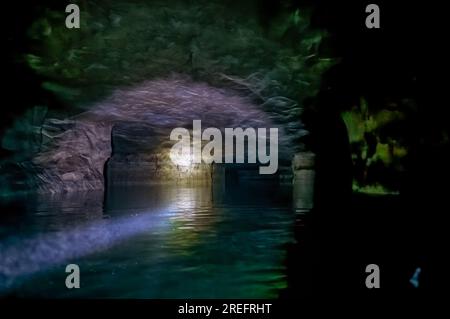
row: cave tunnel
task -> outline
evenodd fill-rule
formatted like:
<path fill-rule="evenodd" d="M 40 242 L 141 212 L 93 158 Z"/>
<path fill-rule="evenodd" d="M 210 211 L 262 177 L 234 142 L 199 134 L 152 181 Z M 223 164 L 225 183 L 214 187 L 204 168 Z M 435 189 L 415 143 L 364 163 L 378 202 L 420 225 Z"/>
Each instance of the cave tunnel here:
<path fill-rule="evenodd" d="M 2 208 L 5 227 L 0 227 L 0 254 L 0 291 L 21 275 L 38 272 L 71 259 L 98 271 L 82 274 L 99 285 L 82 290 L 77 297 L 119 296 L 144 298 L 229 297 L 261 298 L 278 297 L 288 283 L 291 295 L 314 288 L 321 292 L 348 286 L 363 287 L 364 266 L 375 261 L 387 270 L 383 284 L 405 287 L 417 266 L 423 268 L 421 287 L 425 285 L 442 252 L 446 201 L 448 174 L 448 135 L 446 118 L 435 93 L 440 85 L 417 61 L 442 63 L 428 45 L 420 45 L 416 34 L 426 34 L 433 44 L 442 42 L 432 23 L 423 24 L 423 6 L 382 4 L 382 31 L 364 29 L 364 5 L 301 1 L 263 1 L 262 7 L 254 1 L 209 1 L 129 3 L 125 1 L 85 3 L 81 11 L 93 17 L 79 32 L 68 32 L 59 18 L 63 8 L 44 5 L 27 12 L 18 3 L 4 21 L 11 50 L 8 54 L 6 99 L 14 106 L 2 119 L 1 194 L 15 205 Z M 169 158 L 170 132 L 175 126 L 191 130 L 193 121 L 202 120 L 202 127 L 276 127 L 280 129 L 279 170 L 271 176 L 258 175 L 258 166 L 249 164 L 174 165 Z M 63 296 L 60 290 L 53 291 L 45 278 L 19 294 L 38 296 Z M 125 276 L 122 285 L 112 285 L 111 274 L 126 268 L 128 273 L 140 273 L 143 280 Z M 104 260 L 84 258 L 97 251 L 106 251 Z M 176 186 L 166 191 L 146 187 L 154 184 Z M 36 199 L 22 198 L 22 194 L 37 193 Z M 273 190 L 281 188 L 281 199 Z M 168 254 L 173 263 L 162 258 Z"/>
<path fill-rule="evenodd" d="M 46 119 L 41 133 L 42 149 L 26 165 L 29 173 L 32 177 L 29 182 L 41 193 L 57 193 L 75 191 L 104 190 L 109 186 L 120 185 L 144 185 L 162 183 L 191 185 L 198 184 L 211 184 L 213 175 L 211 166 L 203 163 L 182 165 L 174 164 L 169 157 L 170 148 L 175 144 L 169 138 L 172 129 L 180 127 L 192 130 L 192 120 L 201 120 L 202 128 L 214 127 L 222 130 L 227 127 L 259 128 L 274 127 L 279 128 L 279 160 L 280 166 L 277 173 L 272 175 L 259 175 L 256 164 L 223 164 L 226 184 L 241 182 L 256 181 L 281 183 L 292 175 L 290 158 L 295 147 L 279 125 L 251 99 L 230 89 L 218 88 L 205 83 L 193 81 L 187 77 L 175 76 L 170 78 L 149 81 L 134 87 L 117 90 L 105 99 L 89 107 L 88 111 L 63 120 L 53 119 Z"/>

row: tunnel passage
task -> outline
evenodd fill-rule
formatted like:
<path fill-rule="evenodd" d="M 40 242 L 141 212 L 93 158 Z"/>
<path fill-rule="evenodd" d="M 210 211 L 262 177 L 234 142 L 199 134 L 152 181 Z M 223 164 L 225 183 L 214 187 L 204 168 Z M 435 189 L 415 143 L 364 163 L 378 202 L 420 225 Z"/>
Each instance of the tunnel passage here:
<path fill-rule="evenodd" d="M 49 193 L 103 189 L 105 176 L 110 183 L 118 182 L 123 183 L 148 179 L 165 181 L 174 179 L 174 171 L 160 161 L 168 161 L 165 151 L 171 130 L 176 127 L 191 127 L 193 120 L 202 120 L 202 127 L 230 128 L 241 127 L 277 127 L 268 114 L 249 97 L 244 96 L 231 89 L 213 87 L 207 83 L 195 82 L 189 78 L 181 76 L 173 76 L 169 78 L 148 81 L 136 86 L 118 89 L 104 100 L 89 107 L 88 111 L 64 120 L 47 119 L 41 129 L 42 139 L 42 150 L 28 163 L 24 164 L 32 180 L 33 188 L 40 192 Z M 278 126 L 280 154 L 285 149 L 289 149 L 283 129 Z M 199 168 L 199 175 L 208 173 Z"/>
<path fill-rule="evenodd" d="M 157 129 L 152 125 L 140 122 L 118 122 L 112 128 L 111 135 L 112 149 L 111 156 L 105 164 L 105 183 L 106 187 L 133 185 L 148 185 L 156 183 L 171 183 L 187 185 L 201 185 L 210 184 L 212 171 L 211 166 L 203 163 L 199 164 L 187 163 L 184 165 L 177 165 L 173 163 L 169 157 L 170 148 L 175 143 L 168 138 L 170 132 L 166 129 Z"/>

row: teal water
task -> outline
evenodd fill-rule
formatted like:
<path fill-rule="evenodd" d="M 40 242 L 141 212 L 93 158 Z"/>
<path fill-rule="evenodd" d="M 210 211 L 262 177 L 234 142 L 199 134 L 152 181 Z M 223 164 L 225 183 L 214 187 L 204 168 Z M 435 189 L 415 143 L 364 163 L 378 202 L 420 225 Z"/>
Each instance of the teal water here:
<path fill-rule="evenodd" d="M 294 216 L 292 212 L 290 202 L 277 197 L 272 189 L 259 189 L 252 191 L 245 187 L 223 194 L 218 194 L 207 187 L 183 187 L 155 186 L 151 187 L 125 187 L 109 190 L 106 197 L 101 193 L 96 192 L 54 196 L 29 196 L 10 200 L 2 205 L 2 213 L 0 217 L 0 295 L 21 297 L 60 298 L 275 298 L 287 284 L 285 272 L 286 245 L 293 242 L 293 230 Z M 68 289 L 65 285 L 65 266 L 70 263 L 77 264 L 81 271 L 80 289 Z"/>

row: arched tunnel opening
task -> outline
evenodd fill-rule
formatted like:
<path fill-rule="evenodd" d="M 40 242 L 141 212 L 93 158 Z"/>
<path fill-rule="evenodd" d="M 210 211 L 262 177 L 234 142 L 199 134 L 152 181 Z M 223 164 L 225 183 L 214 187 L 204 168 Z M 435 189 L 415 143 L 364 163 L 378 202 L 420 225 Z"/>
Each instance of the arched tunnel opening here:
<path fill-rule="evenodd" d="M 281 185 L 292 184 L 293 173 L 291 161 L 297 147 L 281 125 L 275 122 L 270 114 L 263 110 L 252 98 L 234 90 L 221 87 L 216 87 L 181 76 L 173 76 L 169 78 L 148 81 L 136 86 L 116 90 L 107 98 L 90 106 L 87 111 L 63 120 L 47 119 L 42 127 L 42 148 L 27 165 L 31 182 L 40 193 L 61 193 L 77 191 L 107 190 L 114 186 L 168 184 L 181 185 L 218 185 L 223 182 L 227 185 L 238 185 L 243 184 L 254 187 L 264 184 L 270 188 Z M 257 163 L 240 163 L 234 162 L 207 164 L 203 162 L 193 164 L 191 158 L 185 163 L 174 163 L 170 156 L 170 152 L 175 142 L 169 138 L 173 128 L 184 128 L 192 132 L 194 120 L 200 120 L 203 128 L 215 128 L 222 132 L 227 128 L 250 128 L 256 130 L 262 128 L 276 128 L 279 132 L 277 136 L 277 170 L 273 174 L 261 175 L 258 169 L 261 165 Z M 244 151 L 250 144 L 247 136 L 244 140 Z M 226 151 L 223 143 L 221 151 L 224 158 Z M 248 153 L 243 156 L 248 160 Z"/>
<path fill-rule="evenodd" d="M 183 76 L 176 75 L 171 77 L 147 81 L 135 86 L 115 90 L 110 96 L 88 107 L 87 111 L 65 119 L 46 119 L 42 127 L 42 148 L 26 165 L 28 179 L 23 181 L 38 190 L 36 202 L 43 211 L 71 212 L 71 214 L 51 215 L 62 230 L 36 238 L 27 239 L 17 238 L 17 244 L 1 244 L 3 255 L 8 257 L 0 266 L 0 272 L 7 273 L 8 281 L 0 286 L 0 292 L 9 290 L 17 280 L 30 273 L 45 271 L 54 265 L 71 258 L 80 258 L 89 264 L 89 256 L 103 250 L 115 253 L 112 247 L 119 247 L 128 240 L 148 235 L 143 248 L 139 242 L 129 250 L 149 251 L 157 256 L 165 245 L 188 256 L 194 249 L 201 258 L 210 258 L 218 280 L 226 279 L 228 267 L 234 273 L 246 272 L 237 265 L 222 266 L 220 252 L 201 251 L 205 236 L 233 260 L 240 252 L 232 242 L 248 242 L 250 250 L 268 248 L 277 250 L 269 256 L 262 252 L 238 258 L 250 263 L 260 263 L 262 267 L 270 267 L 284 259 L 283 250 L 276 248 L 291 237 L 289 225 L 294 217 L 290 203 L 293 194 L 293 184 L 304 185 L 305 178 L 312 180 L 311 175 L 297 174 L 305 168 L 304 161 L 292 166 L 292 157 L 297 148 L 281 125 L 252 98 L 233 89 L 215 86 Z M 203 128 L 214 128 L 226 135 L 226 128 L 277 128 L 277 170 L 272 174 L 260 174 L 262 163 L 247 163 L 252 152 L 249 139 L 243 138 L 243 154 L 232 154 L 233 162 L 211 163 L 193 163 L 191 158 L 182 158 L 181 162 L 175 164 L 169 154 L 176 141 L 169 139 L 173 128 L 183 128 L 191 135 L 195 120 L 200 120 Z M 151 258 L 143 262 L 163 281 L 168 278 L 158 266 L 153 264 L 157 259 Z M 310 201 L 296 201 L 302 208 L 311 209 L 312 193 L 294 192 L 294 197 L 310 196 Z M 76 219 L 73 223 L 59 222 L 74 214 L 86 213 L 89 223 Z M 269 151 L 271 141 L 268 135 L 257 141 L 254 151 L 258 154 L 261 140 Z M 259 288 L 265 295 L 270 294 L 271 285 L 261 283 Z M 224 294 L 243 294 L 240 284 Z M 228 155 L 226 145 L 222 144 L 220 151 L 225 159 Z M 256 280 L 263 282 L 267 278 L 263 270 Z M 12 263 L 24 264 L 24 269 L 13 269 Z M 243 229 L 233 238 L 227 238 L 237 229 Z M 236 160 L 240 155 L 246 160 L 242 164 Z M 169 252 L 170 258 L 178 258 L 176 253 Z M 29 260 L 26 255 L 32 251 L 34 256 Z M 182 289 L 171 290 L 170 296 Z M 277 277 L 282 269 L 274 269 Z M 204 296 L 204 292 L 199 291 L 198 296 Z"/>
<path fill-rule="evenodd" d="M 0 285 L 0 293 L 10 290 L 22 276 L 46 271 L 55 265 L 74 257 L 87 267 L 98 252 L 106 251 L 114 254 L 124 244 L 137 240 L 129 250 L 135 253 L 126 260 L 139 260 L 138 251 L 150 251 L 153 256 L 159 256 L 162 247 L 169 246 L 169 258 L 179 258 L 178 250 L 182 256 L 190 256 L 193 249 L 200 258 L 209 258 L 218 280 L 226 279 L 228 270 L 234 273 L 246 272 L 238 265 L 222 266 L 222 253 L 237 259 L 240 250 L 232 243 L 247 242 L 251 245 L 245 249 L 262 249 L 266 247 L 278 247 L 290 236 L 287 230 L 293 216 L 290 206 L 283 199 L 291 196 L 293 174 L 290 157 L 295 148 L 285 131 L 252 98 L 234 90 L 215 86 L 178 75 L 150 81 L 116 90 L 108 97 L 88 107 L 88 111 L 63 119 L 46 119 L 42 127 L 42 147 L 26 165 L 28 179 L 23 181 L 37 191 L 37 198 L 30 205 L 38 205 L 38 210 L 52 212 L 49 218 L 57 230 L 37 237 L 19 238 L 15 242 L 0 243 L 1 253 L 0 273 L 6 274 L 7 281 Z M 276 174 L 260 175 L 260 163 L 192 163 L 190 159 L 180 165 L 171 160 L 170 151 L 175 142 L 169 138 L 173 128 L 183 128 L 191 133 L 194 120 L 201 120 L 203 129 L 213 127 L 222 132 L 227 128 L 279 128 L 277 169 Z M 283 252 L 278 249 L 269 256 L 262 252 L 238 258 L 249 263 L 260 263 L 262 267 L 271 267 L 282 260 Z M 168 278 L 159 267 L 157 258 L 140 260 L 163 282 Z M 221 250 L 211 252 L 202 250 L 205 237 Z M 239 285 L 224 292 L 225 295 L 244 294 Z M 272 288 L 262 283 L 259 288 L 266 296 Z M 265 282 L 265 274 L 263 270 L 256 281 Z M 175 287 L 170 296 L 184 289 Z M 15 269 L 12 264 L 22 264 L 23 268 Z M 237 227 L 243 231 L 232 236 Z M 180 262 L 196 263 L 195 259 Z M 141 237 L 146 238 L 143 244 L 138 241 Z M 205 296 L 201 290 L 194 295 Z M 273 269 L 278 277 L 280 269 Z M 226 155 L 225 145 L 221 151 Z M 79 219 L 80 213 L 87 217 Z M 193 288 L 199 284 L 192 281 Z"/>

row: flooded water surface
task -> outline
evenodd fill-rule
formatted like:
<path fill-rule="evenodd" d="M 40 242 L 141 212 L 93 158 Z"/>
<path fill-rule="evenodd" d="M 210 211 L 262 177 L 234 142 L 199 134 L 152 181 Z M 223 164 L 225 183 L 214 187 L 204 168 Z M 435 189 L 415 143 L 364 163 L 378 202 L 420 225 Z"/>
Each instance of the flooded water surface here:
<path fill-rule="evenodd" d="M 0 295 L 23 297 L 92 298 L 275 298 L 287 285 L 285 271 L 286 245 L 293 242 L 292 228 L 294 220 L 290 202 L 277 198 L 270 189 L 252 191 L 245 187 L 229 192 L 225 195 L 214 193 L 210 187 L 153 186 L 149 187 L 125 187 L 110 189 L 106 194 L 93 192 L 54 196 L 30 196 L 3 201 L 0 217 Z M 65 284 L 66 276 L 65 268 L 69 264 L 77 264 L 80 269 L 80 289 L 68 289 Z"/>

